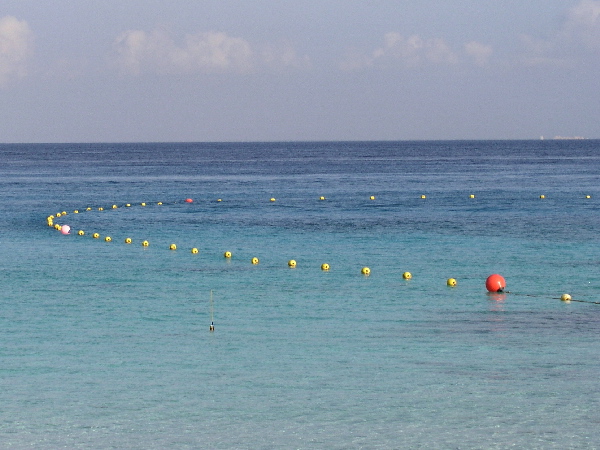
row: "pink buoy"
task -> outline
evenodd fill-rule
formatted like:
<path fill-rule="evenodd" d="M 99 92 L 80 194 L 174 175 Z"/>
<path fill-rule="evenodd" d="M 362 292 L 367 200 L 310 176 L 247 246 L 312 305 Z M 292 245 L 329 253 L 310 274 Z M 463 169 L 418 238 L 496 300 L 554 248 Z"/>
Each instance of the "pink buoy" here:
<path fill-rule="evenodd" d="M 495 293 L 499 292 L 503 292 L 506 287 L 506 283 L 504 278 L 498 274 L 491 274 L 486 280 L 486 289 L 490 292 Z"/>
<path fill-rule="evenodd" d="M 67 235 L 70 234 L 70 226 L 68 225 L 62 225 L 60 230 L 63 235 Z"/>
<path fill-rule="evenodd" d="M 185 201 L 187 203 L 192 203 L 193 201 L 194 200 L 190 198 L 186 198 Z"/>

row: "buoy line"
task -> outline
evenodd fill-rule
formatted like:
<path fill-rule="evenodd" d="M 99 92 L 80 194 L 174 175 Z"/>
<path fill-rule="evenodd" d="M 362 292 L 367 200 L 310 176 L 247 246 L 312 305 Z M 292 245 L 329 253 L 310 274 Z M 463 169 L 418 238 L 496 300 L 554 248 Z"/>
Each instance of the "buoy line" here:
<path fill-rule="evenodd" d="M 161 200 L 153 203 L 141 202 L 135 204 L 127 203 L 119 205 L 115 203 L 110 206 L 105 208 L 104 206 L 94 207 L 88 206 L 84 208 L 73 210 L 73 214 L 78 214 L 82 212 L 114 210 L 124 207 L 129 208 L 136 204 L 141 207 L 145 207 L 152 203 L 159 206 L 165 205 Z M 54 219 L 63 217 L 68 214 L 66 210 L 64 210 L 54 214 L 50 214 L 47 218 L 47 222 L 48 226 L 53 226 L 58 230 L 63 232 L 63 234 L 69 234 L 68 230 L 62 230 L 60 225 L 54 223 Z M 169 204 L 190 204 L 195 201 L 191 198 L 186 198 L 182 201 L 176 201 Z M 318 201 L 323 201 L 327 198 L 322 195 L 318 197 Z M 272 197 L 268 200 L 272 203 L 276 202 L 276 197 Z M 421 193 L 420 198 L 423 199 L 427 199 L 427 195 Z M 374 195 L 370 195 L 369 199 L 373 201 L 377 197 Z M 214 201 L 217 203 L 222 203 L 222 198 L 218 198 Z M 468 198 L 473 199 L 476 198 L 475 194 L 470 194 Z M 587 194 L 582 198 L 591 199 L 591 195 Z M 541 194 L 538 198 L 543 199 L 546 198 L 545 194 Z"/>
<path fill-rule="evenodd" d="M 507 294 L 524 296 L 529 297 L 544 297 L 548 298 L 547 296 L 543 296 L 538 294 L 524 294 L 511 292 L 506 290 L 506 282 L 503 276 L 496 274 L 491 274 L 486 280 L 485 284 L 489 294 Z M 600 302 L 589 301 L 585 300 L 577 300 L 572 298 L 570 294 L 565 293 L 560 297 L 548 297 L 552 299 L 560 300 L 565 303 L 569 303 L 572 301 L 583 303 L 600 304 Z"/>
<path fill-rule="evenodd" d="M 600 305 L 600 301 L 592 301 L 588 300 L 574 299 L 568 294 L 564 294 L 560 297 L 550 297 L 537 294 L 529 294 L 517 293 L 506 290 L 506 281 L 500 274 L 492 274 L 486 278 L 485 285 L 489 294 L 509 294 L 519 296 L 532 297 L 537 298 L 542 297 L 559 300 L 565 303 L 576 302 Z M 65 217 L 68 213 L 65 210 L 52 215 L 47 216 L 47 225 L 54 228 L 59 231 L 64 235 L 69 235 L 71 231 L 71 225 L 54 223 L 54 219 Z M 446 282 L 447 287 L 453 288 L 457 286 L 457 280 L 454 278 L 448 278 Z M 370 268 L 365 266 L 359 272 L 366 277 L 370 276 L 371 272 Z M 404 272 L 401 276 L 405 281 L 409 281 L 413 278 L 411 272 Z M 327 272 L 331 269 L 329 263 L 323 263 L 320 267 L 323 272 Z M 287 264 L 289 268 L 296 268 L 297 264 L 296 260 L 290 259 Z M 233 257 L 231 251 L 224 251 L 223 256 L 227 261 Z M 193 203 L 193 199 L 187 198 L 182 202 L 175 202 L 172 204 L 189 204 Z M 260 261 L 258 257 L 254 256 L 250 261 L 252 265 L 259 265 Z M 168 248 L 172 251 L 177 250 L 177 245 L 172 242 Z M 194 247 L 190 249 L 192 254 L 199 254 L 198 247 Z M 150 246 L 149 240 L 145 240 L 140 243 L 144 247 Z M 134 241 L 129 237 L 124 239 L 125 244 L 130 244 Z M 101 237 L 99 233 L 94 232 L 91 238 L 98 239 Z M 119 208 L 118 204 L 113 204 L 108 210 L 115 210 Z M 108 243 L 112 242 L 111 236 L 105 236 L 104 241 Z M 86 234 L 84 230 L 79 230 L 76 235 L 83 236 Z M 95 210 L 89 206 L 82 210 L 88 212 Z M 149 203 L 141 202 L 138 206 L 146 207 Z M 123 205 L 127 208 L 133 206 L 129 202 Z M 161 201 L 154 203 L 158 206 L 165 205 Z M 98 207 L 97 211 L 105 211 L 104 207 Z M 77 208 L 72 214 L 78 214 L 81 212 Z M 222 202 L 221 197 L 215 201 Z M 371 200 L 375 200 L 375 196 L 371 196 Z M 274 196 L 270 201 L 275 202 Z M 426 199 L 425 194 L 420 197 Z M 469 198 L 474 198 L 473 193 Z M 539 198 L 545 198 L 542 194 Z M 323 201 L 326 197 L 320 197 Z M 590 198 L 589 194 L 586 198 Z"/>
<path fill-rule="evenodd" d="M 529 294 L 519 293 L 508 291 L 504 291 L 503 293 L 517 296 L 521 296 L 535 298 L 544 298 L 556 300 L 560 300 L 567 303 L 570 302 L 576 302 L 583 303 L 596 304 L 600 305 L 600 301 L 595 301 L 575 299 L 568 294 L 564 294 L 560 297 L 553 297 L 544 295 L 536 294 Z"/>
<path fill-rule="evenodd" d="M 64 217 L 68 215 L 66 210 L 47 217 L 47 224 L 59 231 L 64 235 L 69 235 L 71 231 L 71 226 L 66 224 L 62 225 L 54 223 L 54 219 Z M 115 204 L 108 208 L 100 207 L 93 207 L 89 206 L 81 209 L 81 212 L 113 210 L 119 209 L 120 205 Z M 194 202 L 193 198 L 186 198 L 185 200 L 173 202 L 172 204 L 189 204 Z M 232 258 L 232 251 L 224 251 L 223 256 L 227 261 Z M 256 256 L 250 259 L 251 265 L 259 265 L 260 261 Z M 328 263 L 324 263 L 320 266 L 322 271 L 329 271 L 330 267 Z M 297 264 L 295 260 L 292 259 L 288 261 L 288 267 L 295 268 Z M 90 235 L 94 239 L 101 239 L 101 233 L 95 232 Z M 132 244 L 134 240 L 130 237 L 125 237 L 124 244 Z M 172 251 L 176 251 L 178 247 L 175 243 L 171 243 L 168 248 Z M 150 243 L 147 239 L 141 242 L 142 247 L 149 247 Z M 198 247 L 194 247 L 189 251 L 193 254 L 200 253 Z M 113 241 L 111 236 L 104 236 L 104 241 L 108 243 Z M 148 206 L 151 203 L 141 202 L 135 205 L 142 207 Z M 80 229 L 77 233 L 78 236 L 85 236 L 86 232 Z M 128 208 L 132 207 L 132 203 L 127 203 L 121 206 Z M 80 209 L 75 209 L 72 214 L 80 214 Z M 166 203 L 160 202 L 154 202 L 158 207 Z M 216 202 L 222 202 L 222 198 L 218 198 Z M 324 197 L 320 197 L 320 200 L 324 200 Z M 275 201 L 275 198 L 271 198 L 271 201 Z"/>
<path fill-rule="evenodd" d="M 77 214 L 81 212 L 94 210 L 101 211 L 112 209 L 118 209 L 122 207 L 131 207 L 135 205 L 144 207 L 153 204 L 160 206 L 165 203 L 159 201 L 159 202 L 150 203 L 152 202 L 126 203 L 121 205 L 113 204 L 109 207 L 100 206 L 96 207 L 88 206 L 84 208 L 74 210 L 73 213 Z M 191 198 L 187 198 L 181 201 L 175 201 L 169 204 L 183 204 L 187 203 L 189 204 L 195 201 Z M 424 194 L 419 195 L 414 197 L 410 195 L 409 199 L 419 198 L 422 199 L 429 199 L 428 195 Z M 66 210 L 55 214 L 56 217 L 60 217 L 67 214 Z M 326 200 L 326 196 L 320 195 L 317 199 L 318 201 L 322 201 Z M 591 199 L 592 195 L 587 194 L 578 198 Z M 469 194 L 467 198 L 471 199 L 480 198 L 473 194 Z M 273 203 L 277 201 L 275 196 L 269 198 L 269 202 Z M 218 203 L 223 202 L 223 198 L 218 198 L 212 201 Z M 540 199 L 546 199 L 546 194 L 541 194 L 537 197 Z M 371 195 L 367 198 L 374 201 L 377 197 L 375 195 Z"/>

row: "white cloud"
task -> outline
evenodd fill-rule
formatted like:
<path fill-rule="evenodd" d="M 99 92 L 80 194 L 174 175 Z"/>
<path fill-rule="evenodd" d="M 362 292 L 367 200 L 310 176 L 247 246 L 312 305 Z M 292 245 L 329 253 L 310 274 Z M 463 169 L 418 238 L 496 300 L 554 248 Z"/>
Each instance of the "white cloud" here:
<path fill-rule="evenodd" d="M 260 59 L 261 63 L 268 67 L 276 69 L 291 68 L 297 68 L 299 69 L 311 67 L 311 61 L 307 55 L 299 56 L 291 45 L 285 44 L 282 46 L 265 46 L 260 53 Z"/>
<path fill-rule="evenodd" d="M 543 65 L 550 66 L 564 66 L 567 62 L 564 57 L 559 56 L 559 52 L 557 52 L 557 42 L 554 40 L 547 40 L 536 38 L 532 36 L 523 34 L 519 36 L 520 41 L 523 49 L 523 54 L 520 58 L 521 65 L 530 66 L 539 66 Z"/>
<path fill-rule="evenodd" d="M 485 66 L 493 52 L 492 47 L 475 41 L 470 42 L 465 44 L 464 49 L 465 53 L 473 59 L 476 65 L 481 66 Z"/>
<path fill-rule="evenodd" d="M 571 39 L 592 49 L 600 49 L 600 1 L 592 0 L 583 0 L 570 10 L 564 25 L 563 32 L 566 37 Z"/>
<path fill-rule="evenodd" d="M 540 65 L 563 66 L 572 65 L 589 59 L 590 53 L 597 54 L 600 49 L 600 0 L 583 0 L 568 11 L 560 29 L 557 33 L 546 39 L 537 38 L 529 35 L 520 35 L 524 53 L 520 61 L 526 65 Z"/>
<path fill-rule="evenodd" d="M 425 42 L 425 57 L 427 61 L 432 63 L 439 64 L 458 64 L 458 58 L 456 54 L 452 51 L 448 45 L 443 39 L 435 38 Z"/>
<path fill-rule="evenodd" d="M 389 32 L 384 37 L 384 46 L 373 51 L 371 59 L 373 64 L 386 63 L 397 61 L 408 67 L 416 67 L 427 63 L 438 64 L 454 64 L 458 61 L 457 57 L 443 39 L 436 38 L 426 40 L 417 35 L 413 35 L 407 38 L 396 32 Z"/>
<path fill-rule="evenodd" d="M 33 35 L 26 21 L 20 21 L 14 17 L 10 16 L 0 17 L 0 85 L 4 84 L 11 78 L 15 76 L 20 77 L 26 75 L 26 63 L 33 50 Z"/>
<path fill-rule="evenodd" d="M 370 52 L 362 52 L 355 50 L 347 56 L 339 65 L 342 70 L 348 71 L 362 69 L 369 67 L 392 66 L 400 66 L 408 68 L 414 68 L 426 66 L 453 66 L 459 64 L 466 54 L 474 64 L 481 66 L 486 65 L 493 52 L 492 47 L 475 41 L 470 42 L 464 45 L 464 54 L 455 52 L 444 39 L 440 38 L 425 39 L 418 35 L 406 37 L 396 32 L 390 32 L 384 35 L 384 41 L 383 45 Z"/>
<path fill-rule="evenodd" d="M 342 60 L 337 64 L 341 70 L 350 72 L 363 69 L 374 65 L 374 61 L 372 56 L 361 51 L 357 49 L 350 49 L 347 53 L 343 60 Z"/>
<path fill-rule="evenodd" d="M 128 73 L 137 74 L 147 71 L 161 73 L 222 73 L 226 72 L 245 73 L 252 72 L 264 66 L 273 67 L 305 67 L 308 63 L 308 57 L 299 58 L 289 45 L 282 48 L 268 47 L 257 51 L 244 39 L 230 36 L 222 32 L 206 32 L 186 35 L 179 46 L 169 34 L 163 30 L 155 30 L 149 33 L 141 30 L 131 30 L 123 33 L 116 39 L 114 45 L 119 66 Z"/>
<path fill-rule="evenodd" d="M 230 37 L 220 32 L 210 32 L 186 35 L 182 45 L 178 46 L 168 33 L 161 30 L 155 30 L 149 33 L 141 30 L 131 30 L 121 34 L 115 41 L 115 47 L 121 67 L 130 73 L 136 74 L 148 70 L 163 73 L 218 72 L 228 71 L 245 72 L 250 70 L 252 66 L 252 51 L 249 44 L 242 39 Z"/>

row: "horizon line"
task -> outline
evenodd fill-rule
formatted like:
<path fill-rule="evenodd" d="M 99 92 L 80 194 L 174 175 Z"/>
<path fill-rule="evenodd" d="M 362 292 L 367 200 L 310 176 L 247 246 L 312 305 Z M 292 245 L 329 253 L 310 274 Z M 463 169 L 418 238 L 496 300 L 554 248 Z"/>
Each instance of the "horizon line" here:
<path fill-rule="evenodd" d="M 570 137 L 557 136 L 550 138 L 544 138 L 543 136 L 539 138 L 482 138 L 473 139 L 465 138 L 431 139 L 359 139 L 337 140 L 333 139 L 283 140 L 209 140 L 205 141 L 199 140 L 185 140 L 179 141 L 175 140 L 155 141 L 136 141 L 132 140 L 116 141 L 64 141 L 0 142 L 0 145 L 46 145 L 69 144 L 178 144 L 223 144 L 262 143 L 266 144 L 277 143 L 352 143 L 397 142 L 507 142 L 530 141 L 593 141 L 600 140 L 600 138 Z"/>

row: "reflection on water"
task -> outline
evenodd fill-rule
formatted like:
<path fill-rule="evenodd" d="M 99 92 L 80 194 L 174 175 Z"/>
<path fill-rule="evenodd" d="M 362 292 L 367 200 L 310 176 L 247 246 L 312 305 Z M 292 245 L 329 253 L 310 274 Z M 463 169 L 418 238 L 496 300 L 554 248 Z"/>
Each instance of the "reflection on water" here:
<path fill-rule="evenodd" d="M 488 295 L 490 311 L 499 312 L 504 311 L 506 296 L 508 295 L 505 293 L 488 293 Z"/>

